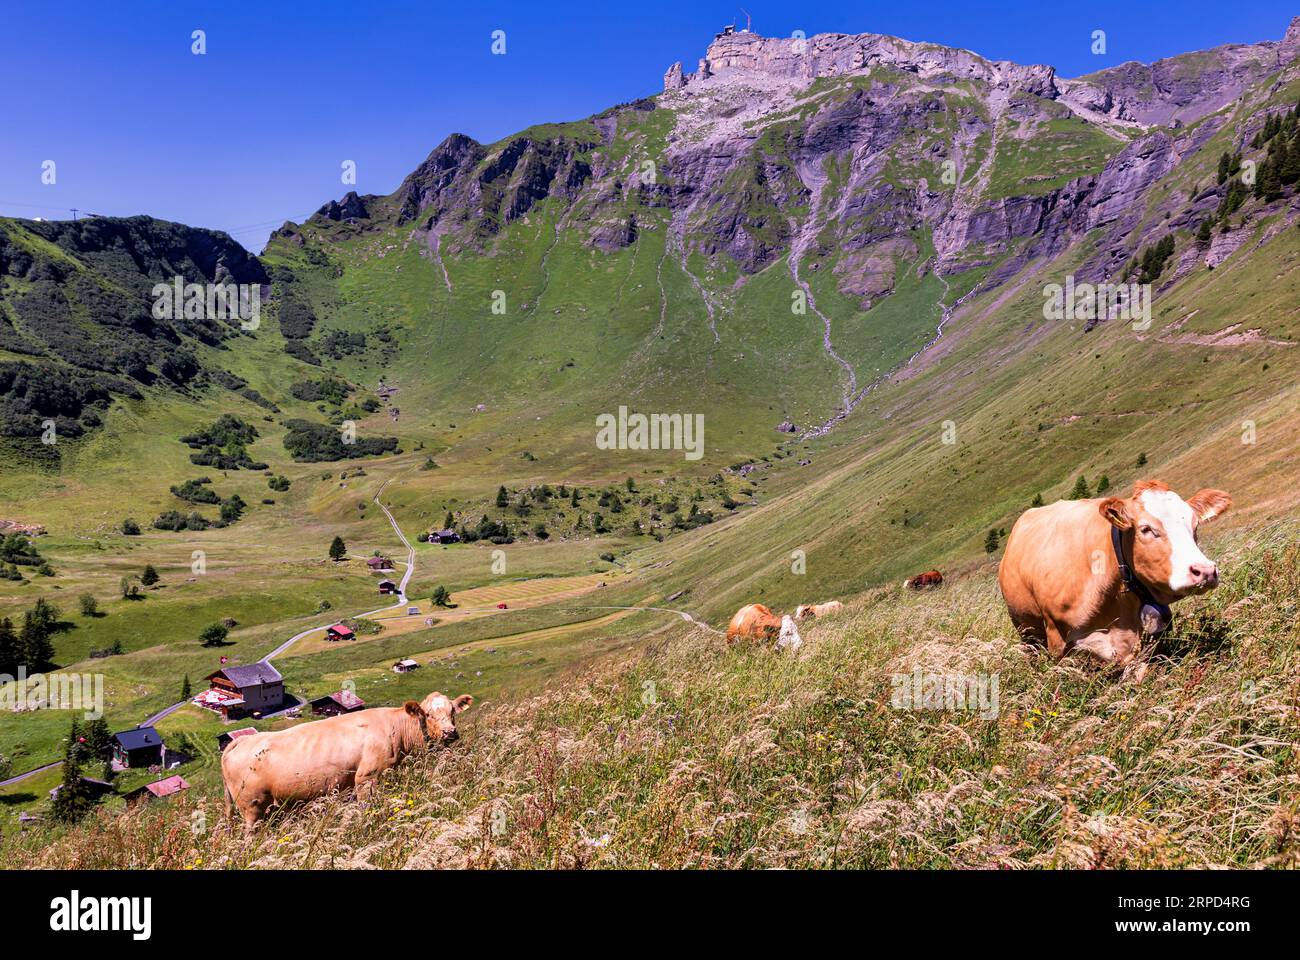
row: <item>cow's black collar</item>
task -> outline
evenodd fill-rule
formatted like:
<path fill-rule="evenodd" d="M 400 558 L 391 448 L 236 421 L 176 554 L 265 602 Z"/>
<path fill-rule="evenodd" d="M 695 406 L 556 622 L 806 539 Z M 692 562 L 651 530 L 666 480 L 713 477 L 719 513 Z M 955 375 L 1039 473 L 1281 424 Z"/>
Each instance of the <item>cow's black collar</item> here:
<path fill-rule="evenodd" d="M 1126 590 L 1135 594 L 1144 606 L 1151 606 L 1159 617 L 1160 630 L 1166 629 L 1171 620 L 1171 608 L 1157 600 L 1147 586 L 1136 576 L 1126 558 L 1123 541 L 1123 533 L 1118 527 L 1111 525 L 1111 538 L 1121 580 Z"/>

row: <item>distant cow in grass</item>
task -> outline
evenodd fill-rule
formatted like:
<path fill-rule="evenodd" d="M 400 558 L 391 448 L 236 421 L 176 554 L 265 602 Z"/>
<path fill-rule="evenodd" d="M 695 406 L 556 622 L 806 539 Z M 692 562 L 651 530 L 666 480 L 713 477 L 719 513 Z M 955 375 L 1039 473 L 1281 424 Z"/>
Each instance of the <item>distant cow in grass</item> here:
<path fill-rule="evenodd" d="M 1043 644 L 1054 657 L 1078 648 L 1123 668 L 1133 662 L 1143 635 L 1161 632 L 1171 619 L 1170 605 L 1183 597 L 1213 590 L 1220 580 L 1217 565 L 1206 557 L 1197 544 L 1198 527 L 1229 510 L 1232 498 L 1221 490 L 1203 489 L 1186 501 L 1161 481 L 1139 481 L 1131 497 L 1063 501 L 1026 511 L 1013 526 L 999 570 L 999 583 L 1013 623 L 1024 639 Z"/>
<path fill-rule="evenodd" d="M 465 694 L 453 700 L 435 691 L 421 702 L 409 701 L 399 708 L 372 708 L 290 727 L 285 730 L 252 734 L 232 741 L 222 754 L 221 765 L 225 789 L 225 810 L 227 817 L 237 808 L 249 833 L 275 803 L 315 799 L 336 790 L 354 789 L 359 800 L 368 798 L 378 777 L 412 753 L 429 746 L 450 744 L 458 738 L 454 717 L 470 707 L 474 698 Z"/>
<path fill-rule="evenodd" d="M 936 570 L 932 570 L 917 575 L 904 581 L 904 587 L 919 591 L 926 589 L 937 588 L 944 582 L 942 574 Z"/>
<path fill-rule="evenodd" d="M 795 615 L 795 620 L 800 621 L 817 618 L 821 618 L 841 612 L 844 608 L 843 602 L 836 600 L 818 604 L 807 604 L 798 606 Z"/>
<path fill-rule="evenodd" d="M 751 604 L 740 609 L 731 620 L 726 632 L 726 639 L 729 646 L 740 640 L 767 642 L 775 640 L 778 648 L 798 649 L 803 643 L 792 618 L 788 616 L 777 616 L 768 608 L 761 604 Z"/>

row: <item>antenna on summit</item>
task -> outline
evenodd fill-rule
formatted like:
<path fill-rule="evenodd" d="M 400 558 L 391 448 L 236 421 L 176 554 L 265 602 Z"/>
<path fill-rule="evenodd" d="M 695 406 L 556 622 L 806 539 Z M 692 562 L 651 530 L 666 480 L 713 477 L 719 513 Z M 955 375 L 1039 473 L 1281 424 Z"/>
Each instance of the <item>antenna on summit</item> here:
<path fill-rule="evenodd" d="M 747 33 L 751 32 L 751 28 L 752 22 L 750 15 L 746 9 L 740 8 L 741 12 L 745 14 L 746 18 L 746 26 L 743 32 Z"/>

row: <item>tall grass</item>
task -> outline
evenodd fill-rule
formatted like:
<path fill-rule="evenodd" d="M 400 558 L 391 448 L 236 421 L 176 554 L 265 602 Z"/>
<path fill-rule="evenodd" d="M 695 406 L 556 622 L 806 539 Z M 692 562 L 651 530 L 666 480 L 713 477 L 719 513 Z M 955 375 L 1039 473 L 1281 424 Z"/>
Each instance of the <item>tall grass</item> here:
<path fill-rule="evenodd" d="M 494 705 L 478 717 L 458 746 L 409 762 L 391 774 L 368 806 L 337 795 L 279 815 L 249 840 L 220 820 L 220 798 L 206 795 L 140 812 L 106 812 L 61 836 L 31 833 L 13 839 L 3 861 L 11 866 L 83 868 L 379 867 L 614 868 L 923 867 L 965 868 L 1256 867 L 1296 865 L 1300 782 L 1296 745 L 1299 733 L 1300 543 L 1296 526 L 1284 526 L 1219 559 L 1227 578 L 1213 595 L 1180 603 L 1172 632 L 1154 651 L 1145 682 L 1128 684 L 1078 658 L 1056 663 L 1016 643 L 990 576 L 976 576 L 922 596 L 884 590 L 863 596 L 840 618 L 809 626 L 797 656 L 761 649 L 726 650 L 716 638 L 682 627 L 648 638 L 642 648 L 562 677 L 538 695 Z M 891 707 L 892 675 L 916 669 L 997 675 L 1000 708 L 994 720 L 966 711 L 911 711 Z"/>

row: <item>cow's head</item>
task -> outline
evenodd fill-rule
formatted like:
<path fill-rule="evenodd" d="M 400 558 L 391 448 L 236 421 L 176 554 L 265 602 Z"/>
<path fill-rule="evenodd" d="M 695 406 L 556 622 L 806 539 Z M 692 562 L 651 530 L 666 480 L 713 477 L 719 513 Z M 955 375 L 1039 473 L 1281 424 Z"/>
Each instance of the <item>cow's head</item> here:
<path fill-rule="evenodd" d="M 1197 526 L 1227 512 L 1233 502 L 1226 492 L 1205 488 L 1186 501 L 1160 481 L 1141 481 L 1129 499 L 1109 498 L 1100 501 L 1099 511 L 1111 524 L 1127 532 L 1131 544 L 1133 572 L 1161 602 L 1168 603 L 1187 595 L 1206 592 L 1217 586 L 1219 577 L 1216 564 L 1204 555 L 1197 543 Z"/>
<path fill-rule="evenodd" d="M 812 605 L 799 605 L 796 610 L 795 617 L 795 621 L 802 621 L 813 615 Z"/>
<path fill-rule="evenodd" d="M 449 744 L 457 740 L 459 735 L 455 723 L 455 716 L 469 708 L 473 702 L 473 697 L 467 694 L 459 696 L 453 700 L 438 692 L 433 692 L 421 702 L 408 701 L 406 705 L 407 712 L 418 718 L 423 725 L 428 738 L 442 744 Z"/>

